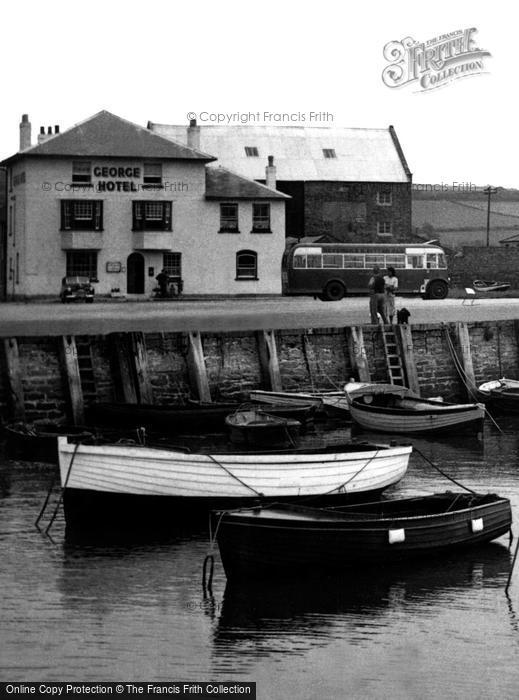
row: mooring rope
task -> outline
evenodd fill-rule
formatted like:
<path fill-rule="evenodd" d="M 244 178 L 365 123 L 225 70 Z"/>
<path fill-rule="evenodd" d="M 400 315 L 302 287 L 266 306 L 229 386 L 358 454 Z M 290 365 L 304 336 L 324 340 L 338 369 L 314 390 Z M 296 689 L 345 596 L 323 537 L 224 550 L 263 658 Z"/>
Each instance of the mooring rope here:
<path fill-rule="evenodd" d="M 79 441 L 75 446 L 69 466 L 67 471 L 66 478 L 61 490 L 59 498 L 52 516 L 50 521 L 45 530 L 45 534 L 49 534 L 48 533 L 56 517 L 63 498 L 66 487 L 67 487 L 73 463 L 81 443 Z"/>
<path fill-rule="evenodd" d="M 377 458 L 381 450 L 376 450 L 375 454 L 370 457 L 366 462 L 358 471 L 348 478 L 345 482 L 338 486 L 326 492 L 306 497 L 299 499 L 299 502 L 306 502 L 324 497 L 333 493 L 337 491 L 340 493 L 345 487 L 349 483 L 354 479 L 376 458 Z"/>
<path fill-rule="evenodd" d="M 417 452 L 424 460 L 426 462 L 435 469 L 442 475 L 449 480 L 467 491 L 473 494 L 477 494 L 477 492 L 473 490 L 459 482 L 449 475 L 442 470 L 430 460 L 415 446 L 413 446 L 413 450 Z"/>
<path fill-rule="evenodd" d="M 474 399 L 478 399 L 477 390 L 477 386 L 471 382 L 458 357 L 447 328 L 445 327 L 445 332 L 450 352 L 459 375 L 469 395 Z M 485 406 L 484 409 L 485 413 L 500 433 L 503 432 L 498 424 Z"/>
<path fill-rule="evenodd" d="M 206 455 L 218 466 L 222 468 L 227 474 L 237 481 L 246 488 L 250 490 L 258 496 L 258 497 L 263 498 L 264 494 L 256 490 L 230 471 L 227 467 L 217 460 L 210 454 Z"/>

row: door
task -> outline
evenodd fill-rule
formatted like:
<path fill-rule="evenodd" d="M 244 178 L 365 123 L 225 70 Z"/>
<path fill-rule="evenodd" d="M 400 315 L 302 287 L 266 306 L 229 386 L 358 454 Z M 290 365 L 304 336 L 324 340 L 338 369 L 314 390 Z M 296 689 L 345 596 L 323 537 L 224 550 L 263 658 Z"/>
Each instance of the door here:
<path fill-rule="evenodd" d="M 128 256 L 127 263 L 127 294 L 144 294 L 145 271 L 144 273 L 145 263 L 143 255 L 139 253 L 133 253 Z"/>

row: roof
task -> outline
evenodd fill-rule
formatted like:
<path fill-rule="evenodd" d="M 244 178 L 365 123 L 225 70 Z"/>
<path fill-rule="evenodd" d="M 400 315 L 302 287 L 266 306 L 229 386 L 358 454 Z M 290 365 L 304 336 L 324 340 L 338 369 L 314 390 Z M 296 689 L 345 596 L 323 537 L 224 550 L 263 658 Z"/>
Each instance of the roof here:
<path fill-rule="evenodd" d="M 63 132 L 50 136 L 40 144 L 26 149 L 3 161 L 4 163 L 23 156 L 54 157 L 82 157 L 119 157 L 192 160 L 208 162 L 216 159 L 212 156 L 154 133 L 147 129 L 103 110 L 84 121 Z"/>
<path fill-rule="evenodd" d="M 378 129 L 292 126 L 224 125 L 198 125 L 200 129 L 200 148 L 216 156 L 221 164 L 251 179 L 264 180 L 268 156 L 273 154 L 277 179 L 281 181 L 340 181 L 363 182 L 408 182 L 411 176 L 393 127 Z M 182 143 L 187 143 L 187 126 L 162 124 L 149 122 L 148 126 L 153 132 Z M 246 156 L 245 147 L 257 147 L 258 156 Z M 336 157 L 325 158 L 323 149 L 334 149 Z"/>
<path fill-rule="evenodd" d="M 206 199 L 257 199 L 280 200 L 290 199 L 290 196 L 249 179 L 245 178 L 222 167 L 208 166 L 206 169 Z"/>

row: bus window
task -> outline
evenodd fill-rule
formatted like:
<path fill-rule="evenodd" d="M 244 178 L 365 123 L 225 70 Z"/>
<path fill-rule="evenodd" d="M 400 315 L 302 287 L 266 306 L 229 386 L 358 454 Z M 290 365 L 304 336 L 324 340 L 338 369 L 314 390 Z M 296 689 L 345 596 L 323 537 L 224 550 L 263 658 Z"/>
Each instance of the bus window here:
<path fill-rule="evenodd" d="M 316 255 L 307 255 L 307 267 L 310 268 L 321 268 L 322 266 L 322 257 L 321 253 Z"/>
<path fill-rule="evenodd" d="M 385 267 L 385 254 L 366 254 L 365 258 L 366 260 L 366 268 L 373 268 L 375 265 L 381 268 Z"/>
<path fill-rule="evenodd" d="M 306 255 L 303 255 L 295 254 L 293 260 L 293 267 L 296 268 L 306 268 Z"/>
<path fill-rule="evenodd" d="M 323 267 L 326 268 L 342 269 L 343 265 L 343 256 L 340 254 L 323 254 Z"/>
<path fill-rule="evenodd" d="M 386 254 L 385 258 L 385 266 L 386 268 L 390 266 L 394 267 L 396 269 L 405 269 L 405 255 L 401 254 Z"/>
<path fill-rule="evenodd" d="M 419 269 L 424 267 L 424 255 L 407 255 L 406 268 Z"/>
<path fill-rule="evenodd" d="M 447 269 L 447 264 L 446 257 L 443 253 L 439 253 L 441 254 L 438 254 L 438 267 L 441 269 Z"/>
<path fill-rule="evenodd" d="M 362 269 L 365 267 L 364 256 L 363 254 L 355 254 L 345 253 L 344 256 L 344 268 L 349 269 L 361 268 Z"/>
<path fill-rule="evenodd" d="M 426 267 L 429 269 L 437 269 L 438 267 L 438 261 L 436 253 L 431 253 L 433 254 L 427 254 L 426 257 Z"/>

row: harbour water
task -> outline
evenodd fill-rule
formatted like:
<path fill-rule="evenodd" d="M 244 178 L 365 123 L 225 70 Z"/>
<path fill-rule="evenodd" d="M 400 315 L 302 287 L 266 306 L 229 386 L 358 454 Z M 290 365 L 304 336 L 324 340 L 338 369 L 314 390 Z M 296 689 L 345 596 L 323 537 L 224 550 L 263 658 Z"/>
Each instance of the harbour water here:
<path fill-rule="evenodd" d="M 212 596 L 204 596 L 201 584 L 202 563 L 208 551 L 208 533 L 205 527 L 178 530 L 137 541 L 76 541 L 67 538 L 61 513 L 46 538 L 33 526 L 56 468 L 47 464 L 10 461 L 0 457 L 0 578 L 1 604 L 0 681 L 256 681 L 258 698 L 516 698 L 519 692 L 519 562 L 507 597 L 505 590 L 516 542 L 509 548 L 508 535 L 488 546 L 431 560 L 345 575 L 337 579 L 228 586 L 217 556 Z M 422 455 L 413 453 L 408 474 L 392 492 L 401 495 L 460 489 L 429 466 L 427 459 L 472 490 L 498 493 L 512 500 L 515 536 L 519 536 L 519 418 L 498 419 L 502 433 L 486 420 L 484 440 L 463 437 L 415 441 Z"/>

